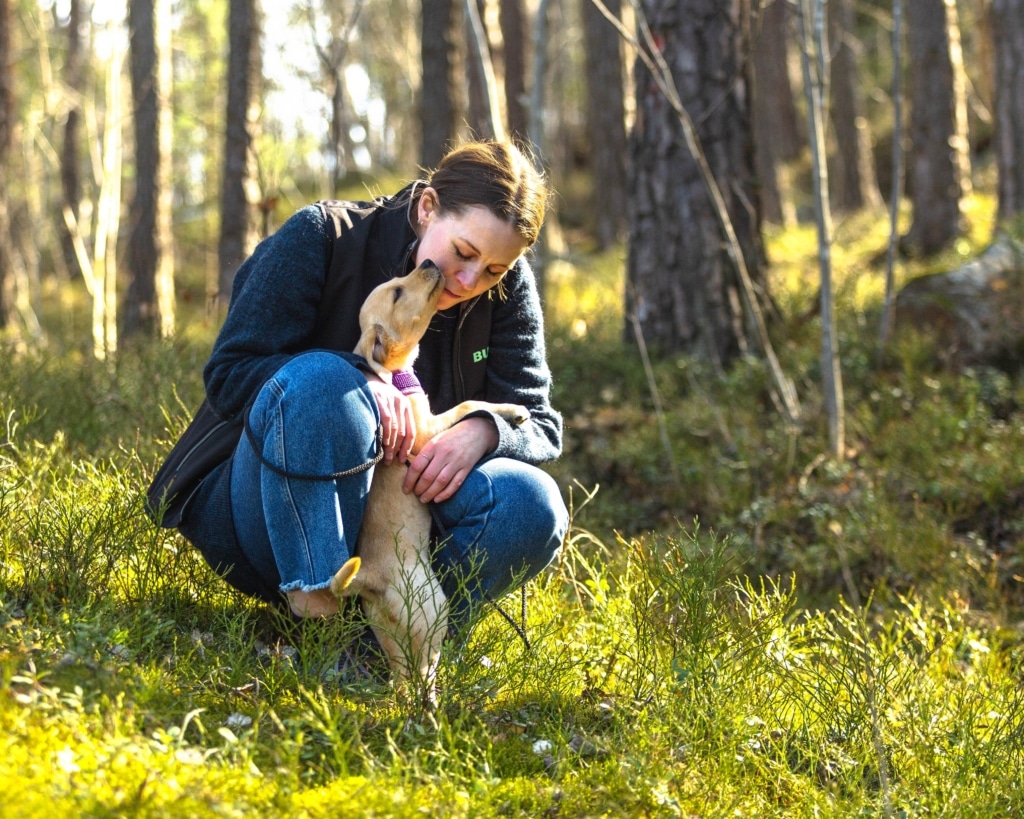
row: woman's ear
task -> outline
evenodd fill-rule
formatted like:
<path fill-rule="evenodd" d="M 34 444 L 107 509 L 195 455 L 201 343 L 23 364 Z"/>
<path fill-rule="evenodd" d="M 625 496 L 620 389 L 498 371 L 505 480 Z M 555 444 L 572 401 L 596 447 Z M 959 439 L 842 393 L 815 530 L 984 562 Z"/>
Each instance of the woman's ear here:
<path fill-rule="evenodd" d="M 438 211 L 439 205 L 436 192 L 433 188 L 428 186 L 424 190 L 420 196 L 417 206 L 417 220 L 419 224 L 425 225 L 433 215 Z"/>

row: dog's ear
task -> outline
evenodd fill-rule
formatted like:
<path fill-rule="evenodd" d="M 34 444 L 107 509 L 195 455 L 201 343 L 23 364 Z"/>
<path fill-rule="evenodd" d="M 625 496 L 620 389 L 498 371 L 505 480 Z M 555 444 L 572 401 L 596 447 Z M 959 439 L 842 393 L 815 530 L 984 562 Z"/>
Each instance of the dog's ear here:
<path fill-rule="evenodd" d="M 379 364 L 386 365 L 390 344 L 390 340 L 383 326 L 377 324 L 374 328 L 374 341 L 372 353 L 373 360 Z"/>

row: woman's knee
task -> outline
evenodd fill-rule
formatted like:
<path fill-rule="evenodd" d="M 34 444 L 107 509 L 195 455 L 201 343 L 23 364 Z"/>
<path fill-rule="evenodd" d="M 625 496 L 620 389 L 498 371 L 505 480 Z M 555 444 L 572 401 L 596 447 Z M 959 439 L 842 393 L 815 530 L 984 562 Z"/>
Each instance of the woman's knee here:
<path fill-rule="evenodd" d="M 517 544 L 518 551 L 530 570 L 531 575 L 544 568 L 558 554 L 568 527 L 568 513 L 556 481 L 549 475 L 536 467 L 512 461 L 498 466 L 492 477 L 497 514 Z"/>
<path fill-rule="evenodd" d="M 537 469 L 533 477 L 533 496 L 534 500 L 530 517 L 537 549 L 536 562 L 542 563 L 541 568 L 551 562 L 558 554 L 568 529 L 569 517 L 567 509 L 556 481 L 548 474 Z"/>
<path fill-rule="evenodd" d="M 379 422 L 376 405 L 363 373 L 339 355 L 318 351 L 300 354 L 289 360 L 271 377 L 258 394 L 253 410 L 253 421 L 270 411 L 286 415 L 290 423 L 312 423 L 311 428 L 323 429 L 326 424 L 339 423 L 350 431 L 354 423 L 363 425 L 372 431 Z"/>

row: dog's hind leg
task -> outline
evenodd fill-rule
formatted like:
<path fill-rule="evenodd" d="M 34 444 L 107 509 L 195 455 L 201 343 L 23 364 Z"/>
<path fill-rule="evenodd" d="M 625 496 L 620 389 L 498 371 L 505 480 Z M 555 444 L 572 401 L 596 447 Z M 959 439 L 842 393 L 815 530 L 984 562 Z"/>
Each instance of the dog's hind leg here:
<path fill-rule="evenodd" d="M 447 630 L 447 601 L 436 577 L 429 566 L 403 566 L 400 575 L 379 592 L 370 594 L 364 589 L 362 593 L 367 617 L 394 673 L 396 683 L 408 682 L 420 689 L 427 704 L 434 704 L 436 700 L 435 682 L 442 646 Z"/>

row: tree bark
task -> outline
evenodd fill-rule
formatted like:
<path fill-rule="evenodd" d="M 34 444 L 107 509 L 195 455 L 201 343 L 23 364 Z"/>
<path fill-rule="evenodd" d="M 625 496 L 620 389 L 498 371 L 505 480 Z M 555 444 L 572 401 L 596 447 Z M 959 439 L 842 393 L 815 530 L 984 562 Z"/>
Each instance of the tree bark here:
<path fill-rule="evenodd" d="M 491 57 L 490 47 L 478 0 L 465 0 L 463 8 L 468 56 L 467 62 L 470 94 L 469 118 L 473 134 L 479 138 L 503 138 L 505 131 Z"/>
<path fill-rule="evenodd" d="M 828 73 L 827 58 L 827 36 L 825 32 L 825 0 L 800 0 L 801 62 L 808 116 L 808 130 L 812 164 L 813 192 L 818 238 L 822 337 L 821 375 L 823 400 L 829 428 L 830 454 L 835 461 L 843 461 L 845 453 L 845 414 L 833 295 L 831 267 L 831 249 L 833 237 L 825 140 L 825 122 L 827 115 L 825 97 Z"/>
<path fill-rule="evenodd" d="M 785 164 L 799 157 L 806 143 L 800 124 L 790 80 L 788 44 L 791 40 L 789 6 L 784 0 L 759 0 L 754 15 L 753 40 L 752 115 L 755 132 L 755 155 L 764 220 L 787 226 L 797 220 Z"/>
<path fill-rule="evenodd" d="M 752 347 L 743 313 L 743 287 L 723 243 L 722 227 L 699 166 L 686 144 L 678 117 L 664 99 L 646 65 L 638 64 L 636 72 L 637 120 L 631 136 L 628 208 L 629 240 L 626 305 L 627 324 L 636 319 L 649 346 L 659 352 L 686 352 L 723 365 Z M 748 83 L 743 55 L 749 10 L 743 3 L 722 4 L 713 0 L 647 0 L 642 6 L 658 49 L 669 66 L 681 102 L 694 123 L 709 166 L 721 192 L 755 290 L 765 295 L 763 256 L 759 232 L 760 208 L 756 191 Z M 626 326 L 626 338 L 633 336 L 633 326 Z"/>
<path fill-rule="evenodd" d="M 228 88 L 226 120 L 226 135 L 221 205 L 221 231 L 219 247 L 219 275 L 217 300 L 221 306 L 229 304 L 235 272 L 243 260 L 252 251 L 256 236 L 253 206 L 256 197 L 250 193 L 253 186 L 252 161 L 253 126 L 250 119 L 250 109 L 257 98 L 261 74 L 259 0 L 230 0 L 228 28 L 229 34 Z"/>
<path fill-rule="evenodd" d="M 1019 231 L 1024 213 L 1024 0 L 993 0 L 991 10 L 995 57 L 995 123 L 996 157 L 998 172 L 998 218 L 1001 223 L 1015 223 Z"/>
<path fill-rule="evenodd" d="M 421 164 L 428 168 L 436 166 L 449 148 L 457 132 L 456 124 L 457 98 L 455 71 L 458 52 L 457 33 L 461 15 L 457 13 L 458 0 L 422 0 L 422 58 L 423 70 L 421 90 Z"/>
<path fill-rule="evenodd" d="M 909 135 L 912 146 L 909 157 L 908 189 L 913 207 L 913 222 L 902 244 L 909 251 L 930 255 L 946 247 L 962 231 L 960 202 L 965 185 L 969 185 L 969 161 L 967 157 L 966 114 L 962 60 L 960 53 L 955 0 L 909 0 L 907 4 L 911 114 Z"/>
<path fill-rule="evenodd" d="M 156 234 L 156 213 L 158 169 L 160 163 L 158 125 L 158 94 L 156 67 L 156 36 L 154 18 L 154 0 L 129 0 L 128 15 L 132 97 L 134 105 L 135 161 L 136 170 L 128 249 L 128 271 L 130 276 L 122 328 L 126 338 L 139 333 L 151 333 L 156 325 L 156 270 L 160 254 Z"/>
<path fill-rule="evenodd" d="M 9 227 L 9 188 L 6 181 L 11 142 L 15 119 L 12 70 L 13 60 L 10 37 L 11 23 L 10 0 L 0 0 L 0 329 L 6 328 L 10 319 L 7 294 L 8 274 L 10 267 L 11 239 Z"/>
<path fill-rule="evenodd" d="M 170 338 L 175 332 L 176 311 L 175 266 L 173 231 L 173 203 L 174 199 L 172 146 L 173 142 L 173 115 L 172 104 L 173 62 L 171 28 L 171 0 L 155 0 L 158 104 L 157 113 L 158 150 L 156 217 L 155 232 L 159 254 L 156 271 L 156 289 L 158 324 L 157 330 L 162 338 Z"/>
<path fill-rule="evenodd" d="M 331 191 L 336 191 L 347 174 L 355 168 L 354 158 L 355 148 L 350 132 L 353 121 L 349 96 L 344 74 L 348 61 L 349 47 L 362 7 L 360 0 L 352 3 L 348 11 L 348 20 L 343 19 L 341 9 L 325 6 L 326 23 L 318 14 L 312 2 L 307 1 L 306 15 L 310 30 L 311 42 L 321 67 L 322 77 L 329 95 L 331 112 L 329 153 L 333 164 L 331 182 Z M 327 44 L 320 43 L 320 32 L 323 28 L 327 30 Z"/>
<path fill-rule="evenodd" d="M 529 117 L 526 105 L 527 99 L 526 66 L 527 55 L 528 29 L 524 0 L 501 0 L 499 7 L 499 22 L 502 34 L 503 46 L 504 86 L 507 108 L 508 132 L 515 138 L 526 139 L 529 128 Z"/>
<path fill-rule="evenodd" d="M 122 328 L 125 337 L 145 333 L 169 337 L 174 329 L 173 243 L 171 233 L 172 182 L 170 173 L 171 129 L 170 88 L 172 76 L 170 46 L 170 0 L 130 0 L 128 11 L 132 89 L 134 114 L 136 179 L 128 250 L 129 284 Z"/>
<path fill-rule="evenodd" d="M 854 211 L 863 208 L 880 209 L 882 205 L 872 154 L 871 138 L 863 112 L 855 50 L 858 46 L 855 40 L 853 7 L 852 0 L 839 0 L 829 4 L 828 13 L 831 65 L 829 80 L 831 91 L 830 113 L 834 130 L 836 155 L 831 191 L 835 208 L 841 211 Z"/>
<path fill-rule="evenodd" d="M 583 0 L 583 13 L 585 44 L 585 69 L 587 88 L 586 108 L 590 153 L 590 170 L 594 188 L 591 201 L 604 204 L 593 209 L 593 230 L 599 250 L 607 249 L 622 237 L 626 222 L 624 209 L 606 204 L 622 202 L 626 199 L 626 172 L 627 138 L 625 120 L 623 55 L 620 35 L 591 0 Z M 605 0 L 609 13 L 617 18 L 621 16 L 621 0 Z"/>
<path fill-rule="evenodd" d="M 81 197 L 81 185 L 79 152 L 81 116 L 80 98 L 85 85 L 82 28 L 89 15 L 87 0 L 70 0 L 67 30 L 67 54 L 64 73 L 64 80 L 70 93 L 61 149 L 60 168 L 62 204 L 70 208 L 76 219 L 79 215 L 79 204 Z M 57 220 L 66 267 L 72 276 L 77 278 L 81 275 L 70 234 L 62 218 Z"/>

